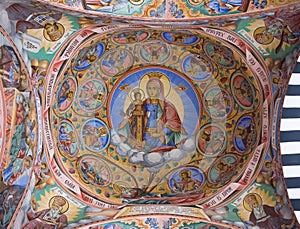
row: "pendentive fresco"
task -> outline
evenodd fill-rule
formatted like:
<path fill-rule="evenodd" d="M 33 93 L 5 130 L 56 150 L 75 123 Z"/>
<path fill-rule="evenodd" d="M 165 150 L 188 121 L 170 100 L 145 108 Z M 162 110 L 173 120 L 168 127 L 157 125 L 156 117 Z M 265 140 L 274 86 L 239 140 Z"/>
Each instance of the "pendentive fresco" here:
<path fill-rule="evenodd" d="M 75 228 L 104 229 L 239 229 L 295 229 L 300 228 L 288 197 L 283 176 L 279 139 L 279 131 L 282 107 L 289 79 L 299 54 L 300 44 L 300 3 L 296 0 L 163 0 L 40 0 L 24 1 L 4 0 L 0 5 L 0 183 L 0 228 L 27 229 L 52 229 Z"/>

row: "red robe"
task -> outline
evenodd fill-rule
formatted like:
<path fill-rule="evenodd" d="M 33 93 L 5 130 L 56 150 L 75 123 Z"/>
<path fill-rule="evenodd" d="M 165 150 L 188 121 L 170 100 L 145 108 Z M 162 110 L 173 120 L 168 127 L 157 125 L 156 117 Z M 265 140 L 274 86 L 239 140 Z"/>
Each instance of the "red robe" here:
<path fill-rule="evenodd" d="M 46 214 L 51 210 L 49 209 L 45 209 L 38 212 L 29 211 L 27 214 L 28 218 L 30 221 L 21 228 L 24 229 L 61 229 L 65 228 L 68 224 L 67 217 L 65 214 L 61 214 L 57 219 L 55 223 L 57 223 L 56 224 L 49 222 L 43 219 Z M 56 226 L 57 224 L 57 228 Z"/>
<path fill-rule="evenodd" d="M 282 229 L 281 225 L 287 225 L 291 224 L 293 220 L 291 219 L 285 219 L 280 216 L 275 210 L 274 207 L 273 207 L 266 205 L 262 205 L 264 212 L 265 212 L 265 216 L 258 218 L 255 215 L 253 211 L 251 212 L 250 217 L 250 221 L 255 225 L 259 226 L 260 228 L 261 229 Z"/>

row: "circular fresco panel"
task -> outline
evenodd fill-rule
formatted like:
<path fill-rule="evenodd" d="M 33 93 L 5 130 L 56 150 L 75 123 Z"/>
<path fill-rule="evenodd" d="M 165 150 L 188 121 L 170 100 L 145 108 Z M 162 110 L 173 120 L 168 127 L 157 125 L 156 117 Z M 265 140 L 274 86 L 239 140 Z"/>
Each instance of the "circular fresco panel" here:
<path fill-rule="evenodd" d="M 59 125 L 59 133 L 57 138 L 58 144 L 59 149 L 61 153 L 67 157 L 74 158 L 75 158 L 79 149 L 78 143 L 79 143 L 78 139 L 78 135 L 75 130 L 74 126 L 69 121 L 65 120 L 63 120 Z"/>
<path fill-rule="evenodd" d="M 111 178 L 111 174 L 108 168 L 105 163 L 98 158 L 92 155 L 86 155 L 82 157 L 77 161 L 77 168 L 81 179 L 85 182 L 92 185 L 99 186 L 107 186 L 110 182 Z"/>
<path fill-rule="evenodd" d="M 56 98 L 55 110 L 60 114 L 64 113 L 70 109 L 72 104 L 74 101 L 77 91 L 77 83 L 75 79 L 71 76 L 69 76 L 60 84 L 56 92 Z"/>
<path fill-rule="evenodd" d="M 86 81 L 81 85 L 79 85 L 79 88 L 77 96 L 77 101 L 76 101 L 79 107 L 83 110 L 87 112 L 92 112 L 101 108 L 105 102 L 107 94 L 106 84 L 101 80 L 94 78 Z"/>

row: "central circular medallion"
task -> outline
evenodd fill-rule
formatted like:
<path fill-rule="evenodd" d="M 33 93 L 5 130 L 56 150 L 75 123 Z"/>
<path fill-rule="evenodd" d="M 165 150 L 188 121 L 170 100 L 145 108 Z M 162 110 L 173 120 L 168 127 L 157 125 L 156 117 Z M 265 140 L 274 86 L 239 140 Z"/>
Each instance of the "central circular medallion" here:
<path fill-rule="evenodd" d="M 109 97 L 108 118 L 111 126 L 118 134 L 124 143 L 128 145 L 130 148 L 147 152 L 165 152 L 174 149 L 183 144 L 188 137 L 194 134 L 197 129 L 197 124 L 200 117 L 201 105 L 198 93 L 196 89 L 184 75 L 174 70 L 163 67 L 153 66 L 147 66 L 130 72 L 122 77 L 114 86 Z M 120 152 L 121 156 L 126 153 Z M 152 166 L 151 162 L 148 167 Z"/>

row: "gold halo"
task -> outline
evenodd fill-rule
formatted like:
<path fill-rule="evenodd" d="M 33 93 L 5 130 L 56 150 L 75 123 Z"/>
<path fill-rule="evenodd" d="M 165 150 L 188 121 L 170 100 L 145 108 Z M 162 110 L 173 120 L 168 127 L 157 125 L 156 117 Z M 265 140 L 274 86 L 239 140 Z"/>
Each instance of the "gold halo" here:
<path fill-rule="evenodd" d="M 252 211 L 252 210 L 248 203 L 245 201 L 246 199 L 249 195 L 253 195 L 255 196 L 257 200 L 259 205 L 262 205 L 262 200 L 261 196 L 256 193 L 250 193 L 246 195 L 243 200 L 243 205 L 246 210 L 250 212 Z"/>
<path fill-rule="evenodd" d="M 57 27 L 58 25 L 58 30 L 60 31 L 62 35 L 58 38 L 54 40 L 50 39 L 49 35 L 47 33 L 45 27 L 43 30 L 43 34 L 46 40 L 51 41 L 49 42 L 54 42 L 59 40 L 64 34 L 65 30 L 64 26 L 60 23 L 56 22 Z M 55 22 L 47 22 L 50 24 L 54 25 Z"/>
<path fill-rule="evenodd" d="M 46 170 L 48 169 L 48 164 L 46 162 L 42 162 L 41 165 L 41 170 L 45 171 Z"/>
<path fill-rule="evenodd" d="M 128 184 L 124 182 L 117 182 L 113 184 L 113 188 L 117 194 L 121 194 L 125 188 L 126 189 L 129 188 Z"/>
<path fill-rule="evenodd" d="M 30 156 L 26 157 L 24 160 L 25 166 L 28 170 L 32 165 L 32 158 L 31 160 Z M 29 164 L 27 167 L 26 163 L 29 162 Z"/>
<path fill-rule="evenodd" d="M 139 88 L 145 92 L 146 90 L 147 92 L 146 88 L 147 82 L 152 78 L 160 78 L 158 79 L 162 82 L 164 89 L 164 97 L 166 98 L 170 92 L 171 86 L 169 78 L 163 73 L 154 71 L 153 72 L 149 72 L 144 75 L 141 79 L 139 84 Z"/>
<path fill-rule="evenodd" d="M 130 3 L 134 5 L 140 5 L 145 1 L 143 0 L 129 0 Z"/>
<path fill-rule="evenodd" d="M 271 168 L 267 166 L 267 162 L 268 164 L 269 162 L 272 167 L 272 163 L 271 160 L 266 160 L 264 163 L 264 167 L 268 169 L 269 169 Z"/>
<path fill-rule="evenodd" d="M 39 65 L 39 63 L 37 59 L 35 58 L 31 60 L 31 66 L 34 67 L 38 67 Z"/>
<path fill-rule="evenodd" d="M 145 93 L 142 89 L 138 88 L 134 88 L 130 93 L 130 98 L 131 102 L 135 101 L 134 95 L 136 92 L 140 92 L 142 96 L 141 95 L 141 100 L 144 100 L 145 98 Z"/>
<path fill-rule="evenodd" d="M 63 198 L 66 202 L 62 207 L 62 210 L 60 211 L 62 214 L 66 212 L 67 211 L 69 207 L 69 203 L 68 202 L 64 197 L 60 196 L 54 196 L 50 199 L 49 204 L 49 208 L 51 208 L 51 206 L 55 199 L 59 197 L 59 198 Z"/>
<path fill-rule="evenodd" d="M 49 65 L 47 60 L 43 60 L 38 64 L 39 68 L 42 68 L 40 70 L 46 71 L 47 70 Z"/>
<path fill-rule="evenodd" d="M 189 176 L 187 177 L 191 177 L 191 171 L 188 169 L 182 169 L 179 173 L 179 177 L 182 178 L 182 174 L 185 173 Z"/>
<path fill-rule="evenodd" d="M 225 164 L 225 163 L 228 164 L 222 159 L 215 165 L 215 169 L 218 171 L 220 171 L 220 168 L 219 170 L 218 166 L 220 163 Z"/>
<path fill-rule="evenodd" d="M 192 5 L 197 6 L 203 3 L 203 0 L 188 0 L 188 2 Z"/>
<path fill-rule="evenodd" d="M 274 36 L 271 36 L 271 38 L 269 38 L 266 42 L 262 43 L 258 42 L 255 38 L 256 35 L 260 33 L 261 33 L 266 30 L 266 28 L 264 25 L 263 27 L 259 27 L 256 29 L 255 30 L 253 34 L 254 39 L 259 43 L 263 45 L 267 45 L 269 44 L 274 40 Z"/>

